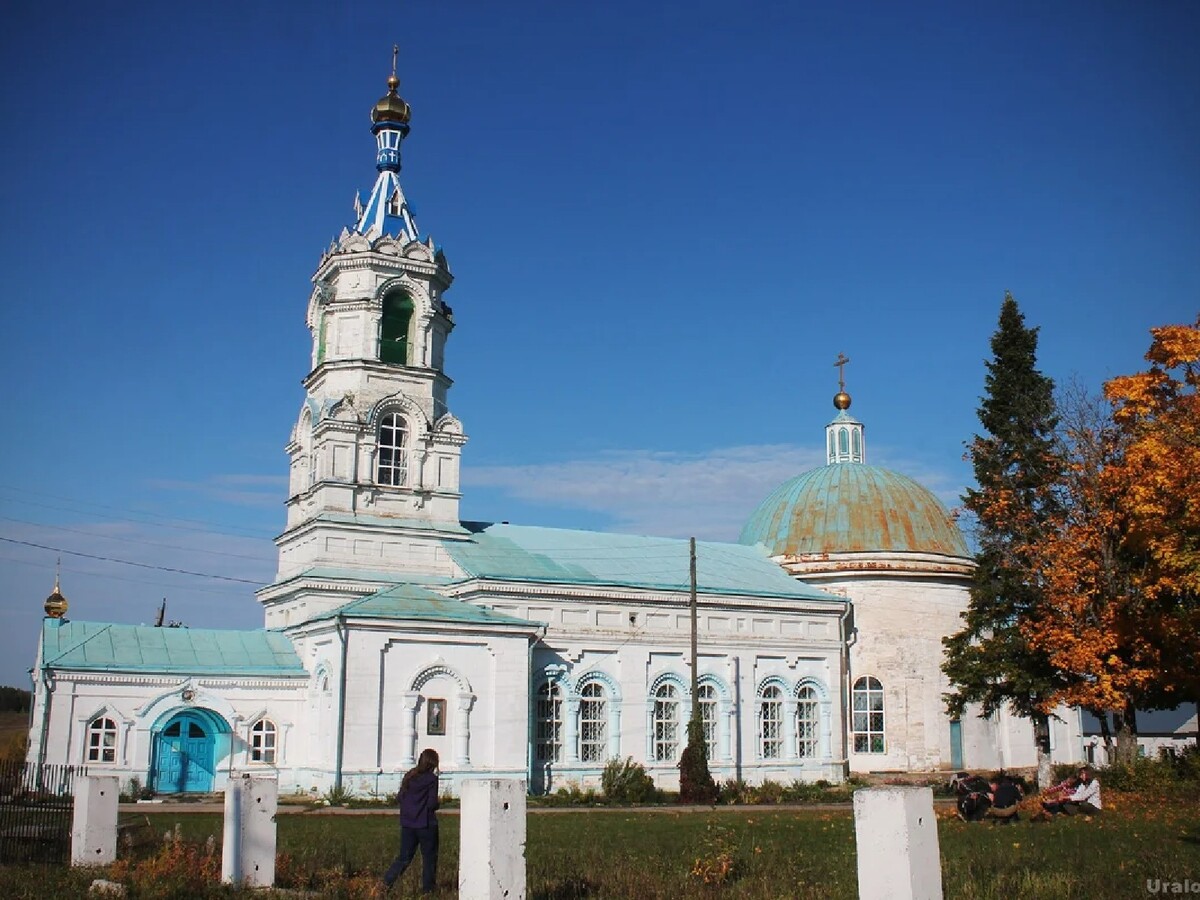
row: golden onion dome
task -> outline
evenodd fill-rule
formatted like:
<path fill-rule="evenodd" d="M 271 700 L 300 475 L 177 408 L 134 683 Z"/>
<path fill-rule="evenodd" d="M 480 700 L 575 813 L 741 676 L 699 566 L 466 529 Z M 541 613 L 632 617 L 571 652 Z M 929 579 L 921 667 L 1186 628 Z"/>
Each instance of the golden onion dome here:
<path fill-rule="evenodd" d="M 410 119 L 411 111 L 409 104 L 400 97 L 397 92 L 399 81 L 398 77 L 394 74 L 388 78 L 388 93 L 379 100 L 374 106 L 371 113 L 372 123 L 392 122 L 406 126 Z"/>
<path fill-rule="evenodd" d="M 64 617 L 68 609 L 68 601 L 60 590 L 59 582 L 57 574 L 53 591 L 47 598 L 44 605 L 44 610 L 47 617 L 59 619 Z"/>
<path fill-rule="evenodd" d="M 838 392 L 833 399 L 833 403 L 836 409 L 844 411 L 848 409 L 851 405 L 851 396 L 843 390 Z"/>

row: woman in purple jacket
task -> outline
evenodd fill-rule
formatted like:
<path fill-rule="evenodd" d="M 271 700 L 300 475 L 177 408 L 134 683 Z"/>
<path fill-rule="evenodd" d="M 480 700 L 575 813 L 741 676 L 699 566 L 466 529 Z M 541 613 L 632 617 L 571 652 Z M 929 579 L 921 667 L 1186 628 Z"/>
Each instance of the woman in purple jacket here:
<path fill-rule="evenodd" d="M 411 863 L 419 845 L 422 856 L 422 892 L 431 893 L 435 890 L 438 846 L 438 830 L 435 812 L 438 807 L 438 773 L 439 757 L 434 749 L 426 749 L 421 752 L 416 766 L 404 775 L 399 792 L 401 835 L 400 852 L 383 877 L 385 889 L 389 890 Z"/>

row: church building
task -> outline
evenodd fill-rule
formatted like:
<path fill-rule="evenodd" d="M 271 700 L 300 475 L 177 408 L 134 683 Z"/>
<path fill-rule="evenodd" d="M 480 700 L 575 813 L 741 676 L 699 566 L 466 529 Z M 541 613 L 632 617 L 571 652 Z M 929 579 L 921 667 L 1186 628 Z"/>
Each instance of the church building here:
<path fill-rule="evenodd" d="M 827 464 L 785 482 L 759 505 L 735 543 L 696 542 L 674 539 L 460 520 L 460 463 L 467 432 L 450 408 L 449 339 L 458 319 L 446 299 L 454 280 L 445 254 L 419 230 L 398 177 L 411 115 L 394 73 L 371 113 L 377 175 L 372 191 L 318 263 L 306 312 L 313 347 L 302 400 L 287 446 L 290 480 L 275 580 L 257 592 L 265 627 L 250 632 L 71 621 L 58 585 L 48 601 L 36 657 L 29 760 L 82 766 L 166 793 L 219 791 L 231 773 L 257 770 L 277 774 L 281 793 L 344 790 L 363 795 L 391 794 L 424 747 L 438 750 L 446 789 L 480 776 L 527 778 L 532 792 L 597 783 L 607 761 L 633 757 L 664 787 L 675 787 L 692 703 L 698 704 L 715 779 L 838 781 L 849 773 L 1033 766 L 1036 757 L 1030 722 L 1004 714 L 951 721 L 945 712 L 941 638 L 959 629 L 974 564 L 959 529 L 933 493 L 907 477 L 867 464 L 867 439 L 842 382 L 826 432 Z M 1052 723 L 1055 761 L 1076 761 L 1084 752 L 1079 717 L 1073 710 Z M 693 559 L 698 647 L 694 674 L 691 648 Z"/>

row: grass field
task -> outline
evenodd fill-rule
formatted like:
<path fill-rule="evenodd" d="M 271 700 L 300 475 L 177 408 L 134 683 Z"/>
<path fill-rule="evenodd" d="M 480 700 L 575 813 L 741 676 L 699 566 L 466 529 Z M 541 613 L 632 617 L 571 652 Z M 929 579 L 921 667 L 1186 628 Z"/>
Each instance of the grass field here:
<path fill-rule="evenodd" d="M 852 816 L 849 811 L 723 808 L 709 812 L 575 811 L 529 815 L 527 851 L 529 896 L 538 900 L 577 898 L 855 898 L 856 858 Z M 1108 898 L 1147 896 L 1146 879 L 1200 881 L 1200 828 L 1193 803 L 1174 805 L 1121 795 L 1098 820 L 1062 819 L 1041 825 L 1025 821 L 1011 826 L 969 825 L 947 817 L 939 820 L 945 894 L 949 898 Z M 397 825 L 392 815 L 280 815 L 278 837 L 280 886 L 307 889 L 313 896 L 368 897 L 397 847 Z M 179 823 L 188 853 L 163 854 L 132 872 L 117 873 L 134 884 L 130 897 L 236 896 L 236 891 L 201 886 L 200 869 L 219 870 L 220 816 L 164 812 L 151 815 L 156 830 L 167 831 Z M 82 897 L 94 874 L 53 867 L 11 867 L 0 869 L 0 896 L 7 898 Z M 457 877 L 458 819 L 442 815 L 439 887 L 444 896 L 454 896 Z M 419 861 L 391 896 L 416 897 Z M 218 847 L 213 859 L 204 860 L 203 842 L 211 836 Z M 698 859 L 712 882 L 693 874 Z"/>

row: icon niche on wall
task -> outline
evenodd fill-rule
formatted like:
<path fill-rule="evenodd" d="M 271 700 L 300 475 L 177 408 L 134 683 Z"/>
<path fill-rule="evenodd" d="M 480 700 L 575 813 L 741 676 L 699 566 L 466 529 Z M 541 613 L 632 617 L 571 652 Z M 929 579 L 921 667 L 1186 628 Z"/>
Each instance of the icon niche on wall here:
<path fill-rule="evenodd" d="M 442 699 L 428 699 L 427 704 L 427 735 L 446 735 L 446 701 Z"/>

